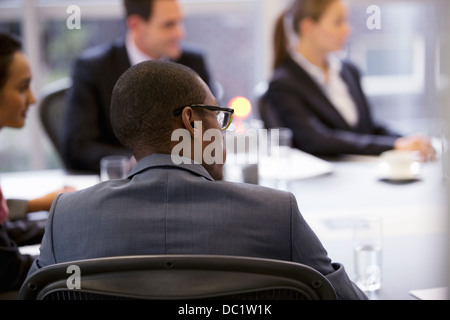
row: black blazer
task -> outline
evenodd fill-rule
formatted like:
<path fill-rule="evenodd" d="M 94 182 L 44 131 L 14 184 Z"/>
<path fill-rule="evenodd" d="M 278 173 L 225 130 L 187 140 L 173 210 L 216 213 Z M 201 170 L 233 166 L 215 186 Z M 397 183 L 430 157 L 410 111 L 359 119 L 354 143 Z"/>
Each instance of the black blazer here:
<path fill-rule="evenodd" d="M 33 245 L 41 243 L 45 228 L 46 220 L 33 221 L 21 220 L 13 221 L 7 220 L 2 224 L 0 224 L 0 292 L 7 291 L 12 291 L 19 290 L 26 277 L 29 270 L 33 262 L 36 257 L 28 254 L 20 254 L 19 246 Z"/>
<path fill-rule="evenodd" d="M 66 167 L 73 170 L 92 171 L 98 172 L 100 159 L 108 155 L 131 155 L 122 145 L 114 135 L 110 120 L 110 107 L 112 91 L 117 80 L 130 66 L 124 38 L 121 38 L 112 43 L 103 44 L 87 50 L 75 61 L 72 73 L 72 86 L 67 95 L 67 108 L 65 113 L 63 134 L 61 141 L 63 152 L 63 159 Z M 176 62 L 188 66 L 198 73 L 201 78 L 210 85 L 210 78 L 206 63 L 201 53 L 192 49 L 185 49 L 181 57 Z"/>
<path fill-rule="evenodd" d="M 283 64 L 276 69 L 269 85 L 268 90 L 263 98 L 271 106 L 273 115 L 277 117 L 278 125 L 292 129 L 294 134 L 294 146 L 306 152 L 321 156 L 332 156 L 343 154 L 377 155 L 384 151 L 392 149 L 395 141 L 400 135 L 376 123 L 372 117 L 369 104 L 360 84 L 360 75 L 356 67 L 348 62 L 343 62 L 341 76 L 346 83 L 357 107 L 359 115 L 359 122 L 355 127 L 351 127 L 343 118 L 324 94 L 319 86 L 304 69 L 297 64 L 292 58 L 288 57 Z M 267 122 L 271 120 L 262 118 Z"/>

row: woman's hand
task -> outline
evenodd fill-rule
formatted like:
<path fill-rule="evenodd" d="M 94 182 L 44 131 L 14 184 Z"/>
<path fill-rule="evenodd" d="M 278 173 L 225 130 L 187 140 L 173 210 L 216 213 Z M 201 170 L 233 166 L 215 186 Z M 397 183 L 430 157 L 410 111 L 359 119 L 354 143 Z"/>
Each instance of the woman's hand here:
<path fill-rule="evenodd" d="M 67 186 L 64 187 L 56 190 L 38 198 L 33 199 L 28 201 L 27 208 L 27 212 L 48 211 L 49 211 L 54 199 L 60 194 L 75 191 L 77 190 L 73 187 Z"/>
<path fill-rule="evenodd" d="M 420 155 L 422 161 L 431 161 L 436 160 L 436 151 L 432 145 L 429 139 L 427 139 L 421 136 L 413 136 L 409 137 L 402 137 L 397 139 L 394 146 L 394 150 L 400 150 L 417 151 Z"/>

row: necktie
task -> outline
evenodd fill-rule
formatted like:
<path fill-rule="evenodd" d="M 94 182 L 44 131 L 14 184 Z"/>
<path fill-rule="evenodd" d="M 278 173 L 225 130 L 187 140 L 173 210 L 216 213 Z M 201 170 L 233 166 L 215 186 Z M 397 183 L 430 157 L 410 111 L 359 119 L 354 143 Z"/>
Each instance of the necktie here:
<path fill-rule="evenodd" d="M 0 186 L 0 224 L 4 224 L 2 223 L 7 219 L 9 212 L 6 202 L 6 200 L 4 197 Z"/>

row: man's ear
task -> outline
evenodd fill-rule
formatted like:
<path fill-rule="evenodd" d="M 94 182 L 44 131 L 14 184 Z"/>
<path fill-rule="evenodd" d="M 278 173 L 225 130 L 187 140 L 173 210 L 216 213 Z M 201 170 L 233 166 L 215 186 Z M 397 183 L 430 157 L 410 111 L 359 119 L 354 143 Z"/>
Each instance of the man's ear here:
<path fill-rule="evenodd" d="M 144 20 L 138 15 L 136 14 L 132 14 L 126 18 L 126 21 L 127 29 L 135 33 L 139 31 L 142 24 Z"/>
<path fill-rule="evenodd" d="M 195 121 L 197 121 L 199 120 L 196 115 L 190 107 L 187 107 L 183 109 L 181 117 L 182 117 L 183 124 L 186 130 L 188 130 L 193 137 L 195 130 Z"/>

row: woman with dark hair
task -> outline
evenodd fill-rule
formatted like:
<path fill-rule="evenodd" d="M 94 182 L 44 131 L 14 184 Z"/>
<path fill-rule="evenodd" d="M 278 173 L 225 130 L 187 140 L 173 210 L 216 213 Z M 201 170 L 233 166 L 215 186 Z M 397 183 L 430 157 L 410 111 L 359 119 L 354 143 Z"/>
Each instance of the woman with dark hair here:
<path fill-rule="evenodd" d="M 27 213 L 39 211 L 48 211 L 55 197 L 60 193 L 74 190 L 70 188 L 66 188 L 52 192 L 39 198 L 28 200 L 6 200 L 0 187 L 0 291 L 7 291 L 19 289 L 35 257 L 28 255 L 22 255 L 17 246 L 36 244 L 41 242 L 44 231 L 45 221 L 30 221 L 26 220 Z M 3 127 L 20 128 L 24 126 L 27 113 L 30 105 L 34 104 L 36 100 L 30 88 L 31 76 L 31 69 L 27 58 L 21 48 L 21 42 L 14 37 L 0 32 L 0 131 Z"/>
<path fill-rule="evenodd" d="M 306 152 L 320 156 L 332 156 L 344 154 L 377 155 L 385 151 L 393 149 L 419 151 L 424 161 L 435 158 L 435 151 L 428 139 L 418 136 L 404 137 L 375 122 L 371 114 L 369 103 L 361 87 L 359 70 L 351 63 L 340 59 L 336 53 L 343 48 L 350 32 L 347 16 L 347 9 L 344 0 L 295 0 L 292 4 L 279 18 L 276 24 L 274 44 L 275 48 L 274 71 L 265 99 L 269 103 L 282 126 L 291 128 L 294 134 L 294 146 Z"/>

